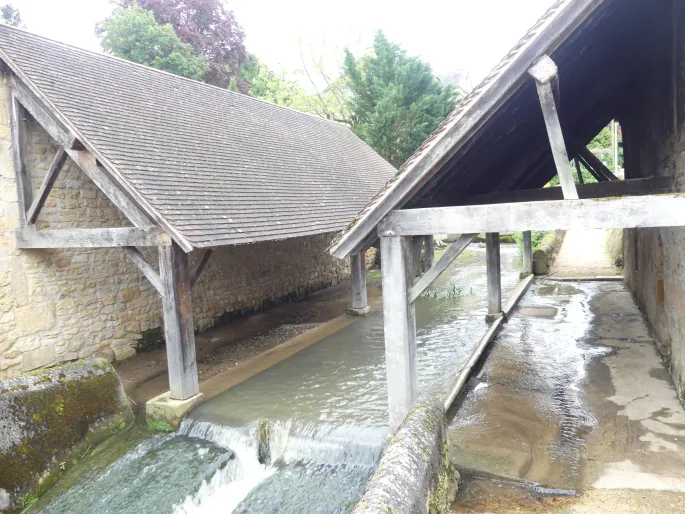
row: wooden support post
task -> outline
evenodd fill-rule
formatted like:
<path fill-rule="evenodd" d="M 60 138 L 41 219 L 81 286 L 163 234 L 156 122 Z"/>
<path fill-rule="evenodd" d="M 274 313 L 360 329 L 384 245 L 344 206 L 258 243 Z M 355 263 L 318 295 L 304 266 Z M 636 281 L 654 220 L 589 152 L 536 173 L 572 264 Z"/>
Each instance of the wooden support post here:
<path fill-rule="evenodd" d="M 352 308 L 347 311 L 352 315 L 365 315 L 370 312 L 370 308 L 368 304 L 367 291 L 366 263 L 365 252 L 361 252 L 350 255 L 351 263 L 352 301 Z"/>
<path fill-rule="evenodd" d="M 532 245 L 532 235 L 531 231 L 526 231 L 522 233 L 523 239 L 523 267 L 521 275 L 521 278 L 525 278 L 533 273 Z"/>
<path fill-rule="evenodd" d="M 495 319 L 502 315 L 501 284 L 500 251 L 500 237 L 499 233 L 486 233 L 486 253 L 488 304 L 488 318 Z"/>
<path fill-rule="evenodd" d="M 553 156 L 565 199 L 579 199 L 575 185 L 557 109 L 552 83 L 557 77 L 557 68 L 553 61 L 547 56 L 543 56 L 534 63 L 529 72 L 535 79 Z"/>
<path fill-rule="evenodd" d="M 389 421 L 391 434 L 397 431 L 410 411 L 418 393 L 418 386 L 416 354 L 415 323 L 413 319 L 414 311 L 408 299 L 409 283 L 407 279 L 412 264 L 408 259 L 411 255 L 411 238 L 389 237 L 381 237 L 381 256 L 383 264 L 383 303 L 385 348 L 388 394 Z"/>
<path fill-rule="evenodd" d="M 584 184 L 584 181 L 582 173 L 581 164 L 578 158 L 575 159 L 575 164 L 577 173 L 578 181 L 579 184 L 582 185 Z"/>
<path fill-rule="evenodd" d="M 424 246 L 425 238 L 420 236 L 412 238 L 412 272 L 411 283 L 413 284 L 417 276 L 421 270 L 419 269 L 421 260 L 422 251 Z"/>
<path fill-rule="evenodd" d="M 199 394 L 199 384 L 197 371 L 190 280 L 187 255 L 175 242 L 170 245 L 158 246 L 160 274 L 163 291 L 163 309 L 170 391 L 170 399 L 185 400 Z"/>
<path fill-rule="evenodd" d="M 12 89 L 9 87 L 10 123 L 14 166 L 17 189 L 19 216 L 19 222 L 21 227 L 26 227 L 27 212 L 33 201 L 33 191 L 27 157 L 26 113 L 22 105 L 16 100 L 12 94 Z"/>
<path fill-rule="evenodd" d="M 435 263 L 435 242 L 433 236 L 425 236 L 425 267 L 423 271 L 425 273 L 433 267 Z"/>

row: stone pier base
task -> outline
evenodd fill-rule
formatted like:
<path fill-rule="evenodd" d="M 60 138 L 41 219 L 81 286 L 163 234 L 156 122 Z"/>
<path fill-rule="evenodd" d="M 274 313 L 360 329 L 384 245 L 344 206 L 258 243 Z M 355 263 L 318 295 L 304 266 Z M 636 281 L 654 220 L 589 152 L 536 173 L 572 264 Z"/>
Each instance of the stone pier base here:
<path fill-rule="evenodd" d="M 176 430 L 179 426 L 185 415 L 191 411 L 195 406 L 203 402 L 205 395 L 200 393 L 186 400 L 176 400 L 170 398 L 170 391 L 149 400 L 146 404 L 146 420 L 149 426 L 154 429 L 169 431 Z"/>

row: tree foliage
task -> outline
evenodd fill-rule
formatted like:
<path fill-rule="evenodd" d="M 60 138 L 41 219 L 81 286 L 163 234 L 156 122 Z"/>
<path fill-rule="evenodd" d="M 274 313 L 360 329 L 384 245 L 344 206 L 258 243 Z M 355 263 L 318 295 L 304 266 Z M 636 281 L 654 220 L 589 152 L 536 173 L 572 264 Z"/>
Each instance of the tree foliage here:
<path fill-rule="evenodd" d="M 315 113 L 314 102 L 310 95 L 293 80 L 289 79 L 283 74 L 278 74 L 272 71 L 254 55 L 250 54 L 241 74 L 241 80 L 248 86 L 250 95 L 269 102 L 305 112 Z"/>
<path fill-rule="evenodd" d="M 110 0 L 123 8 L 138 7 L 151 11 L 158 22 L 163 25 L 168 24 L 172 26 L 174 31 L 183 42 L 191 45 L 196 55 L 203 56 L 209 65 L 209 71 L 204 80 L 208 83 L 225 88 L 232 85 L 242 92 L 247 92 L 247 87 L 240 79 L 240 72 L 247 60 L 248 55 L 244 43 L 245 35 L 243 30 L 237 22 L 233 12 L 225 8 L 221 0 Z"/>
<path fill-rule="evenodd" d="M 128 8 L 119 8 L 114 11 L 113 15 L 102 23 L 100 27 L 103 49 L 119 57 L 196 80 L 201 80 L 209 73 L 209 67 L 206 59 L 202 56 L 195 55 L 191 46 L 182 42 L 176 34 L 170 25 L 160 25 L 155 19 L 152 13 L 135 6 Z"/>
<path fill-rule="evenodd" d="M 433 74 L 429 65 L 416 57 L 409 57 L 399 45 L 391 43 L 380 30 L 376 35 L 372 53 L 356 59 L 350 51 L 346 50 L 344 69 L 351 94 L 350 107 L 353 130 L 382 156 L 392 164 L 398 167 L 418 148 L 437 126 L 455 107 L 456 95 L 453 86 L 443 86 Z"/>
<path fill-rule="evenodd" d="M 14 27 L 23 28 L 23 26 L 20 11 L 11 4 L 6 4 L 0 7 L 0 22 L 7 25 Z"/>

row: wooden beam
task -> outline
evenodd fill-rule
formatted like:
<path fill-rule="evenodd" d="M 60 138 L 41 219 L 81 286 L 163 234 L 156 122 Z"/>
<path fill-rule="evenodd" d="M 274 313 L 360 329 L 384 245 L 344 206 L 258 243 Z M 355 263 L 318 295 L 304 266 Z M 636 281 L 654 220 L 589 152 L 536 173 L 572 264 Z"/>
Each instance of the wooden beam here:
<path fill-rule="evenodd" d="M 522 234 L 523 244 L 522 259 L 523 257 L 522 276 L 530 276 L 533 272 L 532 240 L 532 235 L 531 231 L 524 231 Z"/>
<path fill-rule="evenodd" d="M 76 139 L 63 125 L 55 120 L 53 116 L 49 115 L 40 103 L 22 82 L 15 76 L 12 91 L 14 98 L 20 102 L 24 108 L 28 110 L 36 121 L 45 129 L 52 138 L 66 149 L 70 149 Z"/>
<path fill-rule="evenodd" d="M 528 72 L 535 78 L 536 84 L 553 156 L 565 199 L 578 199 L 578 194 L 575 185 L 564 138 L 557 110 L 552 81 L 557 79 L 557 67 L 549 57 L 545 55 L 538 59 Z"/>
<path fill-rule="evenodd" d="M 486 257 L 487 279 L 488 313 L 489 317 L 500 317 L 502 312 L 501 278 L 500 233 L 486 233 Z"/>
<path fill-rule="evenodd" d="M 58 230 L 39 230 L 20 229 L 15 232 L 17 248 L 26 249 L 73 248 L 129 247 L 134 246 L 150 246 L 169 245 L 171 241 L 170 237 L 161 229 L 156 227 L 144 228 L 125 228 L 78 229 Z"/>
<path fill-rule="evenodd" d="M 577 189 L 580 199 L 585 199 L 670 193 L 674 191 L 675 177 L 651 177 L 649 178 L 613 181 L 578 185 Z M 547 188 L 500 192 L 483 195 L 473 196 L 466 199 L 465 205 L 482 205 L 491 204 L 561 200 L 565 197 L 559 187 L 549 187 Z"/>
<path fill-rule="evenodd" d="M 195 264 L 190 271 L 190 279 L 191 291 L 195 286 L 204 270 L 213 252 L 211 248 L 204 251 L 202 255 Z"/>
<path fill-rule="evenodd" d="M 368 307 L 367 284 L 366 265 L 365 252 L 350 255 L 351 261 L 351 272 L 352 294 L 352 309 L 357 313 L 362 314 Z"/>
<path fill-rule="evenodd" d="M 163 304 L 164 324 L 171 399 L 184 400 L 191 398 L 199 393 L 199 386 L 195 347 L 191 291 L 187 254 L 175 243 L 159 247 L 159 260 L 160 274 L 163 290 Z"/>
<path fill-rule="evenodd" d="M 411 256 L 411 242 L 410 238 L 384 237 L 381 241 L 381 256 L 383 264 L 383 301 L 385 352 L 387 376 L 389 420 L 391 434 L 396 432 L 410 411 L 418 395 L 418 383 L 415 336 L 410 334 L 412 324 L 409 317 L 413 311 L 410 311 L 407 293 L 409 284 L 407 278 L 411 263 L 407 261 L 407 256 Z"/>
<path fill-rule="evenodd" d="M 419 280 L 411 289 L 409 296 L 409 300 L 412 304 L 419 298 L 424 291 L 434 283 L 437 279 L 468 246 L 478 234 L 473 233 L 459 236 L 459 238 L 453 242 L 442 256 Z"/>
<path fill-rule="evenodd" d="M 596 155 L 585 146 L 582 144 L 579 150 L 579 155 L 582 159 L 588 168 L 592 168 L 596 173 L 604 177 L 608 181 L 619 181 L 620 179 L 609 170 Z"/>
<path fill-rule="evenodd" d="M 157 272 L 147 261 L 140 251 L 134 247 L 123 247 L 125 252 L 157 291 L 162 296 L 164 293 L 160 276 Z"/>
<path fill-rule="evenodd" d="M 511 232 L 559 230 L 567 230 L 579 228 L 593 228 L 598 229 L 617 228 L 676 227 L 685 226 L 685 194 L 666 194 L 665 195 L 596 199 L 517 203 L 393 211 L 379 225 L 380 237 L 419 235 L 423 234 L 500 232 Z"/>
<path fill-rule="evenodd" d="M 582 173 L 581 164 L 578 158 L 574 159 L 575 164 L 577 173 L 578 181 L 579 184 L 582 185 L 584 184 L 583 174 Z M 580 196 L 580 191 L 579 194 Z"/>
<path fill-rule="evenodd" d="M 424 273 L 433 267 L 435 263 L 435 242 L 433 236 L 425 236 L 425 249 L 426 253 Z"/>
<path fill-rule="evenodd" d="M 412 240 L 412 275 L 411 284 L 413 285 L 414 281 L 419 272 L 419 267 L 421 259 L 421 256 L 424 245 L 425 237 L 414 237 Z"/>
<path fill-rule="evenodd" d="M 68 157 L 63 148 L 59 148 L 33 201 L 27 213 L 27 224 L 35 224 L 36 220 L 42 209 L 56 180 Z"/>
<path fill-rule="evenodd" d="M 32 203 L 33 191 L 28 163 L 27 154 L 26 117 L 24 108 L 19 103 L 12 95 L 12 88 L 9 88 L 10 93 L 9 100 L 10 111 L 9 116 L 13 158 L 16 183 L 19 213 L 19 220 L 21 228 L 26 226 L 27 214 L 27 210 Z"/>

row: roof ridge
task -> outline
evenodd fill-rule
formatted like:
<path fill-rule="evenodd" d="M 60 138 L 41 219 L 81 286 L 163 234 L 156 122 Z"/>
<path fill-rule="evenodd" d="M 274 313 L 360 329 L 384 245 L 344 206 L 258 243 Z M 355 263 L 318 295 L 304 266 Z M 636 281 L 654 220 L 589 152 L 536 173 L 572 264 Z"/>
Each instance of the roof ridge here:
<path fill-rule="evenodd" d="M 130 66 L 141 68 L 145 70 L 162 74 L 198 85 L 224 92 L 230 96 L 244 98 L 248 100 L 265 104 L 277 108 L 286 110 L 339 126 L 347 127 L 344 123 L 326 118 L 285 106 L 273 103 L 247 94 L 239 93 L 217 86 L 185 77 L 163 70 L 135 62 L 114 55 L 94 51 L 63 42 L 26 30 L 0 23 L 0 30 L 7 30 L 11 32 L 17 32 L 32 38 L 36 38 L 57 45 L 70 48 L 79 52 L 90 54 L 96 57 L 114 60 Z"/>

